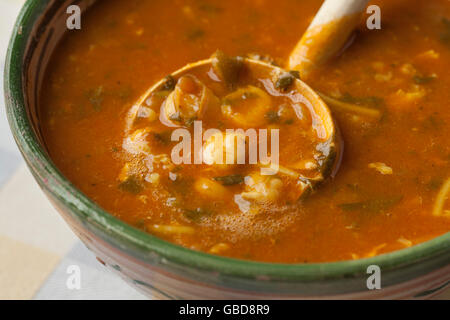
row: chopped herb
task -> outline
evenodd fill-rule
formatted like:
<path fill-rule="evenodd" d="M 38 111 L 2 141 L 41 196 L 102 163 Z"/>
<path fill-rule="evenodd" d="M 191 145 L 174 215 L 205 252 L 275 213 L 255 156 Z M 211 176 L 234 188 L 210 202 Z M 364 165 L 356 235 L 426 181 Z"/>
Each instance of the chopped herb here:
<path fill-rule="evenodd" d="M 426 84 L 430 82 L 435 79 L 435 76 L 423 76 L 415 75 L 413 78 L 414 82 L 417 84 Z"/>
<path fill-rule="evenodd" d="M 170 120 L 174 121 L 178 121 L 178 122 L 182 120 L 180 112 L 176 112 L 172 114 L 169 117 Z"/>
<path fill-rule="evenodd" d="M 176 81 L 172 75 L 169 75 L 165 77 L 165 81 L 161 88 L 164 91 L 159 91 L 161 92 L 166 91 L 170 91 L 174 90 L 174 89 L 176 85 Z"/>
<path fill-rule="evenodd" d="M 123 87 L 125 88 L 120 88 L 117 93 L 120 99 L 125 100 L 126 100 L 130 97 L 132 93 L 132 89 L 129 87 Z"/>
<path fill-rule="evenodd" d="M 381 105 L 377 105 L 374 107 L 365 105 L 361 106 L 357 105 L 362 103 L 358 100 L 358 104 L 348 102 L 331 97 L 319 92 L 318 93 L 321 98 L 335 111 L 349 112 L 358 114 L 379 120 L 383 117 L 383 113 L 379 110 L 375 107 L 377 107 Z M 370 103 L 378 103 L 378 99 L 370 99 Z M 350 99 L 351 95 L 347 95 L 343 98 L 349 100 L 354 100 L 354 98 Z M 380 99 L 380 103 L 384 103 L 384 100 Z"/>
<path fill-rule="evenodd" d="M 183 170 L 183 167 L 181 166 L 176 166 L 170 171 L 173 173 L 175 173 Z"/>
<path fill-rule="evenodd" d="M 98 88 L 92 89 L 87 92 L 87 96 L 94 109 L 94 110 L 98 111 L 101 109 L 101 105 L 103 101 L 103 86 L 99 86 Z"/>
<path fill-rule="evenodd" d="M 211 215 L 211 211 L 201 208 L 197 208 L 192 210 L 188 209 L 184 210 L 184 211 L 183 215 L 187 218 L 192 221 L 197 222 L 203 217 L 206 216 Z"/>
<path fill-rule="evenodd" d="M 197 40 L 201 38 L 205 35 L 205 31 L 203 29 L 197 28 L 193 28 L 187 32 L 186 36 L 188 40 L 193 41 Z"/>
<path fill-rule="evenodd" d="M 119 184 L 119 188 L 120 190 L 128 192 L 132 194 L 138 194 L 142 191 L 143 187 L 143 186 L 140 180 L 137 176 L 133 175 L 131 175 L 124 181 Z"/>
<path fill-rule="evenodd" d="M 444 30 L 440 35 L 440 40 L 445 44 L 450 45 L 450 19 L 444 17 L 442 20 L 442 25 L 443 23 Z"/>
<path fill-rule="evenodd" d="M 280 119 L 280 118 L 277 112 L 273 110 L 266 112 L 264 116 L 268 121 L 270 123 L 275 123 L 279 121 Z"/>
<path fill-rule="evenodd" d="M 285 122 L 285 124 L 290 125 L 294 123 L 294 119 L 287 119 Z"/>
<path fill-rule="evenodd" d="M 157 133 L 153 133 L 153 136 L 156 141 L 164 145 L 168 145 L 171 141 L 171 132 L 169 131 L 164 131 L 166 132 Z"/>
<path fill-rule="evenodd" d="M 356 183 L 350 183 L 346 185 L 351 191 L 356 192 L 356 193 L 360 191 L 360 186 Z"/>
<path fill-rule="evenodd" d="M 197 121 L 197 117 L 193 117 L 185 120 L 185 124 L 187 127 L 191 127 L 193 124 L 196 119 Z"/>
<path fill-rule="evenodd" d="M 399 203 L 402 199 L 402 196 L 397 196 L 395 197 L 386 198 L 372 199 L 368 200 L 359 202 L 338 204 L 339 208 L 345 211 L 362 211 L 374 213 L 379 213 L 384 211 Z"/>
<path fill-rule="evenodd" d="M 289 73 L 297 79 L 300 79 L 300 72 L 296 70 L 290 70 Z"/>
<path fill-rule="evenodd" d="M 376 107 L 374 108 L 381 107 L 384 103 L 384 99 L 379 97 L 374 96 L 364 97 L 355 97 L 349 94 L 350 93 L 345 93 L 341 99 L 340 100 L 344 102 L 358 105 Z"/>
<path fill-rule="evenodd" d="M 233 88 L 238 81 L 241 72 L 244 65 L 243 58 L 241 57 L 231 57 L 227 56 L 223 51 L 217 50 L 212 56 L 212 63 L 214 70 L 225 82 L 229 86 Z"/>
<path fill-rule="evenodd" d="M 223 10 L 223 8 L 215 6 L 211 4 L 207 3 L 203 3 L 199 5 L 199 9 L 205 12 L 212 14 L 217 14 L 222 12 Z"/>
<path fill-rule="evenodd" d="M 275 83 L 275 88 L 280 90 L 282 91 L 286 91 L 291 87 L 295 80 L 296 79 L 300 79 L 300 76 L 298 71 L 288 71 L 290 72 L 286 72 L 279 76 Z"/>
<path fill-rule="evenodd" d="M 142 42 L 141 42 L 131 41 L 133 42 L 128 42 L 123 44 L 123 45 L 126 49 L 133 50 L 143 50 L 148 49 L 148 45 L 146 43 Z"/>
<path fill-rule="evenodd" d="M 219 177 L 215 177 L 213 178 L 214 180 L 219 182 L 223 185 L 228 186 L 233 185 L 240 184 L 244 182 L 244 178 L 242 175 L 238 174 L 233 174 L 231 175 L 223 176 Z"/>
<path fill-rule="evenodd" d="M 427 185 L 426 185 L 429 190 L 436 190 L 440 189 L 441 186 L 443 182 L 443 180 L 439 178 L 433 178 L 435 179 L 431 179 Z"/>
<path fill-rule="evenodd" d="M 444 120 L 436 114 L 432 114 L 423 120 L 422 125 L 424 129 L 435 130 L 442 126 L 444 124 Z"/>
<path fill-rule="evenodd" d="M 160 90 L 162 91 L 158 91 L 152 94 L 159 98 L 165 99 L 169 95 L 171 90 Z"/>

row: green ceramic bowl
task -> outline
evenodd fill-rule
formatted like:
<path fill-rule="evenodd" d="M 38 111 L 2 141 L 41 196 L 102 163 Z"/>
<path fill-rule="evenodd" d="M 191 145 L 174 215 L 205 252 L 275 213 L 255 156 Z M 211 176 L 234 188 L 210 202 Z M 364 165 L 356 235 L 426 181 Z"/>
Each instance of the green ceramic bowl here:
<path fill-rule="evenodd" d="M 16 141 L 34 177 L 48 197 L 73 230 L 101 262 L 115 271 L 132 284 L 148 294 L 163 298 L 360 298 L 418 298 L 429 297 L 443 289 L 450 283 L 450 233 L 413 247 L 367 259 L 331 263 L 309 264 L 277 264 L 253 262 L 215 256 L 187 249 L 154 237 L 120 221 L 103 210 L 68 181 L 55 166 L 47 154 L 41 138 L 36 104 L 44 71 L 52 52 L 65 31 L 66 7 L 74 2 L 86 10 L 94 1 L 29 0 L 25 4 L 17 20 L 8 49 L 4 81 L 7 116 Z M 378 265 L 381 271 L 381 290 L 368 290 L 367 285 L 369 265 Z"/>

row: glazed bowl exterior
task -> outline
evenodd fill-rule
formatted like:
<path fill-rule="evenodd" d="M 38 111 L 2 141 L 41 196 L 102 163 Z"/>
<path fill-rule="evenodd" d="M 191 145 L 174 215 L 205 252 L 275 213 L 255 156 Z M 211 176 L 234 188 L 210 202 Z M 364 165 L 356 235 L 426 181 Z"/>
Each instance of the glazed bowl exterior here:
<path fill-rule="evenodd" d="M 72 4 L 78 4 L 84 11 L 96 1 L 50 0 L 27 0 L 18 18 L 11 38 L 7 56 L 4 80 L 6 111 L 12 132 L 19 148 L 32 174 L 44 192 L 74 232 L 97 257 L 99 261 L 137 288 L 152 297 L 170 299 L 244 299 L 359 298 L 428 298 L 444 290 L 450 283 L 450 233 L 413 247 L 367 259 L 329 263 L 299 264 L 278 264 L 247 261 L 216 256 L 184 248 L 157 238 L 122 222 L 106 212 L 75 187 L 56 167 L 48 156 L 40 131 L 37 107 L 42 79 L 54 48 L 66 31 L 66 8 Z M 373 264 L 381 269 L 381 290 L 369 290 L 367 284 L 369 276 L 368 269 Z"/>

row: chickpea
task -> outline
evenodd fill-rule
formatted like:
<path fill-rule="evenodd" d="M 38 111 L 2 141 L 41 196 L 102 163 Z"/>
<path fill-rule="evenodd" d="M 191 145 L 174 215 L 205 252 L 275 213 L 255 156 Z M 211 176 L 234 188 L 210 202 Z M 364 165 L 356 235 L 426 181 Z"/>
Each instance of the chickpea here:
<path fill-rule="evenodd" d="M 205 163 L 219 167 L 224 168 L 243 162 L 245 162 L 246 148 L 246 138 L 244 134 L 238 132 L 228 133 L 217 132 L 217 133 L 210 136 L 204 144 L 203 149 L 203 159 Z"/>
<path fill-rule="evenodd" d="M 231 196 L 231 192 L 225 187 L 219 183 L 210 179 L 201 177 L 194 182 L 194 187 L 197 192 L 209 198 L 216 200 L 225 200 Z"/>
<path fill-rule="evenodd" d="M 265 124 L 267 122 L 266 115 L 271 109 L 272 105 L 271 97 L 264 90 L 250 85 L 239 89 L 228 95 L 223 99 L 222 106 L 222 114 L 231 119 L 238 125 L 244 128 L 255 127 Z"/>
<path fill-rule="evenodd" d="M 283 184 L 282 180 L 276 177 L 270 176 L 264 176 L 258 173 L 253 173 L 245 178 L 245 191 L 241 193 L 242 197 L 247 200 L 251 200 L 259 202 L 271 202 L 276 200 L 279 198 Z"/>

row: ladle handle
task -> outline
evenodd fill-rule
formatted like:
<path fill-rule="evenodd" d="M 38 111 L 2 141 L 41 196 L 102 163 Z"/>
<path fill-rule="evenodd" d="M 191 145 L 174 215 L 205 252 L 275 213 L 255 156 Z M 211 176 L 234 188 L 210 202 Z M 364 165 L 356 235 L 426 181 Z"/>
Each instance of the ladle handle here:
<path fill-rule="evenodd" d="M 345 44 L 353 31 L 360 21 L 361 15 L 365 8 L 369 0 L 326 0 L 323 4 L 303 36 L 291 53 L 289 60 L 289 69 L 300 71 L 301 75 L 306 76 L 313 67 L 321 64 L 337 53 Z"/>

